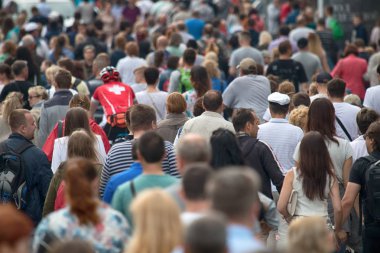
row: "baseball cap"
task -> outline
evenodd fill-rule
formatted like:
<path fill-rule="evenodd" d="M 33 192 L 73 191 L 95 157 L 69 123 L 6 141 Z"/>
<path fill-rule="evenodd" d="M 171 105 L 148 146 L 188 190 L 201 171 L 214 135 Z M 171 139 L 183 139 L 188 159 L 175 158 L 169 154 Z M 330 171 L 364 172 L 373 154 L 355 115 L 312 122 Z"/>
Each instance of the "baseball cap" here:
<path fill-rule="evenodd" d="M 275 103 L 281 105 L 288 105 L 290 102 L 290 97 L 288 95 L 277 92 L 274 92 L 268 96 L 268 102 Z"/>
<path fill-rule="evenodd" d="M 256 70 L 256 63 L 253 59 L 249 58 L 244 58 L 236 68 L 239 69 L 240 69 L 244 71 L 248 71 L 252 72 Z"/>
<path fill-rule="evenodd" d="M 316 82 L 319 83 L 326 83 L 333 79 L 331 75 L 330 74 L 326 72 L 321 72 L 323 73 L 319 73 L 316 78 Z"/>

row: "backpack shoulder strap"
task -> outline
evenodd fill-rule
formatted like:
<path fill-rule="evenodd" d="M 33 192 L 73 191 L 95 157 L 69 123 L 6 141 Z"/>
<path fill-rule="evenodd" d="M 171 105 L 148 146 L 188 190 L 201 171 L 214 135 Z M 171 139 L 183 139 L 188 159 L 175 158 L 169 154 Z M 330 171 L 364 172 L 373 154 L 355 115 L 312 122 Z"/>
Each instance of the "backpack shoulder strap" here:
<path fill-rule="evenodd" d="M 75 89 L 76 90 L 78 85 L 80 84 L 82 80 L 78 78 L 75 78 L 75 80 L 73 84 L 72 89 Z"/>
<path fill-rule="evenodd" d="M 13 150 L 16 153 L 20 155 L 25 151 L 35 145 L 31 143 L 24 141 L 26 142 L 23 142 L 20 146 Z"/>
<path fill-rule="evenodd" d="M 132 194 L 132 198 L 135 198 L 136 196 L 136 191 L 133 179 L 130 184 L 130 189 Z"/>

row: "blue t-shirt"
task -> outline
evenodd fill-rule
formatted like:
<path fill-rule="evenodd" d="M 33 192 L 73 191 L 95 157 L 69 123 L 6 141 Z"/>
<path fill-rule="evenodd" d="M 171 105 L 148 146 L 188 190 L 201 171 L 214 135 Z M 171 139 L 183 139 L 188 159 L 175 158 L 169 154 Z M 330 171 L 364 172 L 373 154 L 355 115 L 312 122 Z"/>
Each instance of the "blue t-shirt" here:
<path fill-rule="evenodd" d="M 205 25 L 205 23 L 203 20 L 195 18 L 187 19 L 185 23 L 189 33 L 197 40 L 201 38 L 202 37 L 203 29 Z"/>
<path fill-rule="evenodd" d="M 107 184 L 106 187 L 103 198 L 103 201 L 107 203 L 111 204 L 112 199 L 115 192 L 118 187 L 123 184 L 133 179 L 142 174 L 143 170 L 141 164 L 138 162 L 134 162 L 130 167 L 130 168 L 125 171 L 124 171 L 113 176 L 111 178 Z"/>

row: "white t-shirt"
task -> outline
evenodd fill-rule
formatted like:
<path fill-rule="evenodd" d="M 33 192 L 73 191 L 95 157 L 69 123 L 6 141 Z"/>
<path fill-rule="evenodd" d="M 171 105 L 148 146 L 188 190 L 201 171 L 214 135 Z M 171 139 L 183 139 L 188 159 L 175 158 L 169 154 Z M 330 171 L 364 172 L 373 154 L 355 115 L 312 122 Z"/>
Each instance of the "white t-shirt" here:
<path fill-rule="evenodd" d="M 151 92 L 143 91 L 136 93 L 136 99 L 139 104 L 143 104 L 151 106 L 156 112 L 157 119 L 157 123 L 158 122 L 166 118 L 166 102 L 168 94 L 167 92 L 157 90 L 157 92 Z"/>
<path fill-rule="evenodd" d="M 353 162 L 353 163 L 359 158 L 364 156 L 368 156 L 368 153 L 365 140 L 363 137 L 363 135 L 361 135 L 350 143 L 353 150 L 353 156 L 352 154 Z"/>
<path fill-rule="evenodd" d="M 116 68 L 120 72 L 121 78 L 123 83 L 128 84 L 134 83 L 135 79 L 134 70 L 142 66 L 147 65 L 146 61 L 144 59 L 137 57 L 132 57 L 126 56 L 118 61 Z"/>
<path fill-rule="evenodd" d="M 186 227 L 190 225 L 193 222 L 198 219 L 203 217 L 204 215 L 203 213 L 189 212 L 183 212 L 181 215 L 181 220 L 184 227 Z"/>
<path fill-rule="evenodd" d="M 327 98 L 329 97 L 325 94 L 320 93 L 315 95 L 314 95 L 310 97 L 310 101 L 313 102 L 315 99 L 320 98 Z"/>
<path fill-rule="evenodd" d="M 61 163 L 67 160 L 67 153 L 69 137 L 65 136 L 60 138 L 55 139 L 53 152 L 51 170 L 52 168 L 53 173 L 55 173 Z M 100 135 L 95 135 L 97 140 L 95 146 L 95 150 L 96 148 L 98 158 L 101 163 L 104 164 L 106 156 L 106 154 L 103 142 Z"/>
<path fill-rule="evenodd" d="M 368 88 L 366 91 L 365 97 L 364 99 L 363 106 L 370 108 L 374 110 L 379 114 L 380 114 L 380 86 L 373 86 L 375 87 Z"/>
<path fill-rule="evenodd" d="M 333 104 L 335 109 L 335 113 L 336 115 L 340 120 L 350 135 L 352 139 L 353 140 L 357 138 L 358 137 L 360 133 L 356 122 L 356 118 L 357 114 L 360 110 L 360 108 L 356 106 L 354 106 L 345 102 L 334 102 Z M 350 140 L 339 125 L 337 121 L 336 120 L 335 126 L 336 124 L 336 132 L 337 136 L 343 138 L 347 140 Z"/>

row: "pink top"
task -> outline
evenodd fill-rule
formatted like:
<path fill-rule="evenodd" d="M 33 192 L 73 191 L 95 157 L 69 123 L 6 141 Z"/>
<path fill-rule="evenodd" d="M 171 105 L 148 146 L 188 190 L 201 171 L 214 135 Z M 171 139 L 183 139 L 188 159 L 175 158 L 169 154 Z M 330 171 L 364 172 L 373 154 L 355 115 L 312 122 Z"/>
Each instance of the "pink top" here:
<path fill-rule="evenodd" d="M 338 62 L 334 69 L 332 70 L 331 75 L 334 77 L 338 77 L 342 79 L 346 82 L 347 86 L 345 86 L 353 92 L 351 93 L 358 95 L 363 101 L 365 93 L 365 86 L 364 82 L 363 77 L 367 70 L 367 63 L 365 60 L 358 57 L 351 53 L 350 55 L 338 61 Z"/>

